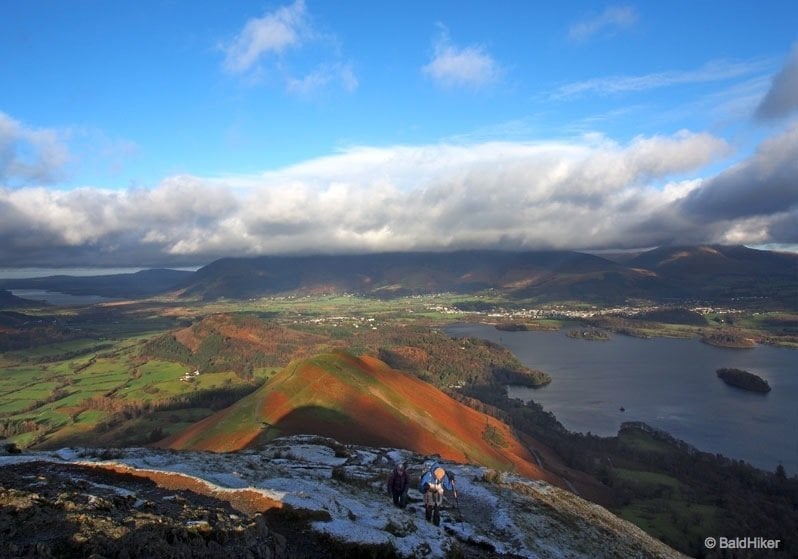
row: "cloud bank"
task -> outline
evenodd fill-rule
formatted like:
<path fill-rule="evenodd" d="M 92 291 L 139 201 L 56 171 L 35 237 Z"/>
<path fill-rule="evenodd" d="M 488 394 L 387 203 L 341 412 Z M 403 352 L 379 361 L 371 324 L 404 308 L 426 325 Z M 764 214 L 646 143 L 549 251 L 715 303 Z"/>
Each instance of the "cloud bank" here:
<path fill-rule="evenodd" d="M 467 248 L 538 249 L 636 248 L 674 242 L 798 243 L 798 196 L 789 176 L 797 176 L 798 125 L 762 144 L 752 158 L 714 178 L 688 180 L 671 178 L 693 172 L 729 153 L 727 143 L 713 135 L 682 132 L 669 136 L 638 137 L 623 146 L 600 136 L 573 143 L 489 142 L 471 145 L 360 147 L 258 175 L 205 178 L 184 175 L 169 177 L 154 188 L 117 191 L 88 188 L 60 191 L 40 187 L 0 188 L 0 258 L 6 266 L 59 264 L 150 265 L 201 264 L 222 256 L 239 255 L 460 249 Z"/>

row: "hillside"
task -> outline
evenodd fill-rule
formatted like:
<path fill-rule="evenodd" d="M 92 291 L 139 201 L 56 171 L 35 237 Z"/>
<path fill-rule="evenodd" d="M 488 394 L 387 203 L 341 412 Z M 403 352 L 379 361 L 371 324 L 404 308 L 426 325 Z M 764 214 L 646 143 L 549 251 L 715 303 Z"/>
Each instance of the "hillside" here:
<path fill-rule="evenodd" d="M 132 273 L 86 276 L 57 275 L 44 277 L 17 279 L 0 279 L 0 289 L 37 289 L 49 291 L 55 291 L 72 295 L 95 295 L 113 298 L 134 298 L 151 296 L 171 290 L 177 285 L 192 276 L 193 272 L 180 270 L 166 269 L 149 269 Z"/>
<path fill-rule="evenodd" d="M 227 454 L 129 449 L 102 451 L 71 449 L 0 457 L 0 553 L 5 557 L 53 556 L 158 557 L 241 557 L 311 559 L 346 557 L 410 557 L 483 559 L 636 557 L 641 558 L 675 558 L 683 556 L 605 509 L 548 484 L 472 465 L 444 464 L 457 479 L 458 499 L 446 494 L 440 529 L 425 521 L 420 494 L 415 487 L 426 457 L 403 450 L 346 445 L 318 437 L 293 437 L 275 440 L 261 450 Z M 394 508 L 385 494 L 385 481 L 395 461 L 408 461 L 411 482 L 407 509 Z"/>
<path fill-rule="evenodd" d="M 294 362 L 273 377 L 261 388 L 230 407 L 211 416 L 182 432 L 161 442 L 160 446 L 179 449 L 230 451 L 257 446 L 278 436 L 309 433 L 332 437 L 347 443 L 399 447 L 425 454 L 437 454 L 454 461 L 476 463 L 504 470 L 516 471 L 531 477 L 556 480 L 552 475 L 542 471 L 535 463 L 535 459 L 504 423 L 457 402 L 439 390 L 415 377 L 392 369 L 375 358 L 365 356 L 358 358 L 341 351 Z"/>
<path fill-rule="evenodd" d="M 535 251 L 517 252 L 488 250 L 330 255 L 234 257 L 217 260 L 193 272 L 170 270 L 145 270 L 137 273 L 87 277 L 55 276 L 40 278 L 0 280 L 0 289 L 43 289 L 77 295 L 96 295 L 119 298 L 134 298 L 168 294 L 184 300 L 214 301 L 222 299 L 241 300 L 280 295 L 314 295 L 350 293 L 381 299 L 446 292 L 464 294 L 485 293 L 510 299 L 537 302 L 579 301 L 597 304 L 620 305 L 632 300 L 645 300 L 668 304 L 700 301 L 732 305 L 756 305 L 760 308 L 795 309 L 798 298 L 798 255 L 735 246 L 703 245 L 662 247 L 615 260 L 572 251 Z"/>
<path fill-rule="evenodd" d="M 742 246 L 701 245 L 703 246 L 662 247 L 644 253 L 627 262 L 628 266 L 643 268 L 653 272 L 664 281 L 672 285 L 677 285 L 693 298 L 707 298 L 712 300 L 733 301 L 739 304 L 751 303 L 766 305 L 771 301 L 792 309 L 798 300 L 798 254 L 786 253 L 752 249 Z"/>
<path fill-rule="evenodd" d="M 196 368 L 204 373 L 213 372 L 235 371 L 240 377 L 251 378 L 254 368 L 286 365 L 293 358 L 311 355 L 315 348 L 327 341 L 324 337 L 266 322 L 253 315 L 246 314 L 236 315 L 227 312 L 204 317 L 190 326 L 153 338 L 143 349 L 144 355 L 180 362 Z"/>
<path fill-rule="evenodd" d="M 566 251 L 516 252 L 488 251 L 463 251 L 439 253 L 391 253 L 356 255 L 324 255 L 293 257 L 226 258 L 212 263 L 197 271 L 179 290 L 180 296 L 207 299 L 227 298 L 240 299 L 290 292 L 310 294 L 350 292 L 382 297 L 441 292 L 471 293 L 491 289 L 517 297 L 570 298 L 578 294 L 589 299 L 617 299 L 646 293 L 653 280 L 650 274 L 631 269 L 597 256 Z M 618 291 L 623 286 L 627 292 Z"/>
<path fill-rule="evenodd" d="M 41 306 L 41 303 L 40 303 L 15 296 L 9 291 L 4 289 L 0 289 L 0 309 L 15 309 L 34 306 Z M 0 318 L 0 327 L 8 319 Z"/>
<path fill-rule="evenodd" d="M 528 299 L 536 301 L 560 301 L 575 300 L 603 304 L 622 304 L 633 298 L 664 302 L 703 300 L 737 304 L 746 302 L 792 308 L 798 298 L 798 255 L 751 249 L 739 246 L 697 246 L 693 247 L 664 247 L 645 252 L 620 263 L 593 255 L 567 251 L 510 252 L 494 251 L 471 251 L 432 253 L 392 253 L 353 255 L 275 256 L 251 258 L 224 258 L 203 267 L 178 287 L 175 292 L 182 298 L 213 300 L 222 298 L 243 299 L 290 293 L 301 294 L 352 293 L 381 298 L 441 292 L 472 293 L 488 291 L 512 299 Z"/>

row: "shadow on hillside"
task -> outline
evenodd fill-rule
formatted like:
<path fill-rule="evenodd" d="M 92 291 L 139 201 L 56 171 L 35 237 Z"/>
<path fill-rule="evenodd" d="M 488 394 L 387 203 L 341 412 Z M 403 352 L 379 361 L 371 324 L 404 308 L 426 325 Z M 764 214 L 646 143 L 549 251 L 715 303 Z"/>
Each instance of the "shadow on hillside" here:
<path fill-rule="evenodd" d="M 342 443 L 377 447 L 394 446 L 397 439 L 385 433 L 385 427 L 376 421 L 367 425 L 355 420 L 347 414 L 337 410 L 320 406 L 302 406 L 290 412 L 273 425 L 265 426 L 263 434 L 258 438 L 258 443 L 265 443 L 281 436 L 304 434 L 313 434 L 332 438 Z"/>

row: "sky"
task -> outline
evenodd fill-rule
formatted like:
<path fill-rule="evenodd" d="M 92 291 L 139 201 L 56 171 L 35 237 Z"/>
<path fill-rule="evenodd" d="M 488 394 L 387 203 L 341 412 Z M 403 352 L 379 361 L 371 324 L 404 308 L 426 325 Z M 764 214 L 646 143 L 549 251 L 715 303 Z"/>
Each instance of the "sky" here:
<path fill-rule="evenodd" d="M 0 4 L 0 268 L 64 266 L 196 266 L 226 256 L 494 248 L 508 250 L 625 250 L 677 244 L 715 243 L 798 250 L 798 4 L 792 1 L 550 2 L 399 2 L 297 0 L 217 2 L 172 0 L 131 2 L 8 0 Z"/>

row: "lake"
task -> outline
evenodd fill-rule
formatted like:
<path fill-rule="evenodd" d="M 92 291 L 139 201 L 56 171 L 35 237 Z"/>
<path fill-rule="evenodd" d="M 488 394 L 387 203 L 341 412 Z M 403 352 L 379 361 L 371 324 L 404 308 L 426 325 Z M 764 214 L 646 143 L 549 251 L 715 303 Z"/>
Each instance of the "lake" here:
<path fill-rule="evenodd" d="M 11 289 L 10 292 L 15 296 L 29 300 L 40 301 L 57 306 L 71 306 L 88 305 L 117 300 L 116 299 L 94 295 L 72 295 L 59 292 L 36 289 Z"/>
<path fill-rule="evenodd" d="M 551 412 L 569 430 L 607 436 L 615 435 L 623 421 L 641 421 L 664 430 L 702 450 L 744 460 L 758 467 L 771 471 L 781 462 L 790 475 L 798 471 L 798 350 L 764 346 L 748 349 L 729 349 L 710 346 L 695 339 L 654 338 L 645 340 L 615 334 L 609 342 L 569 339 L 564 331 L 499 331 L 490 325 L 456 324 L 443 329 L 450 337 L 471 336 L 496 342 L 508 348 L 528 367 L 545 371 L 552 376 L 552 384 L 539 389 L 508 387 L 509 397 L 535 401 Z M 732 367 L 750 371 L 766 379 L 773 389 L 767 395 L 753 393 L 729 386 L 716 376 L 716 369 Z"/>

